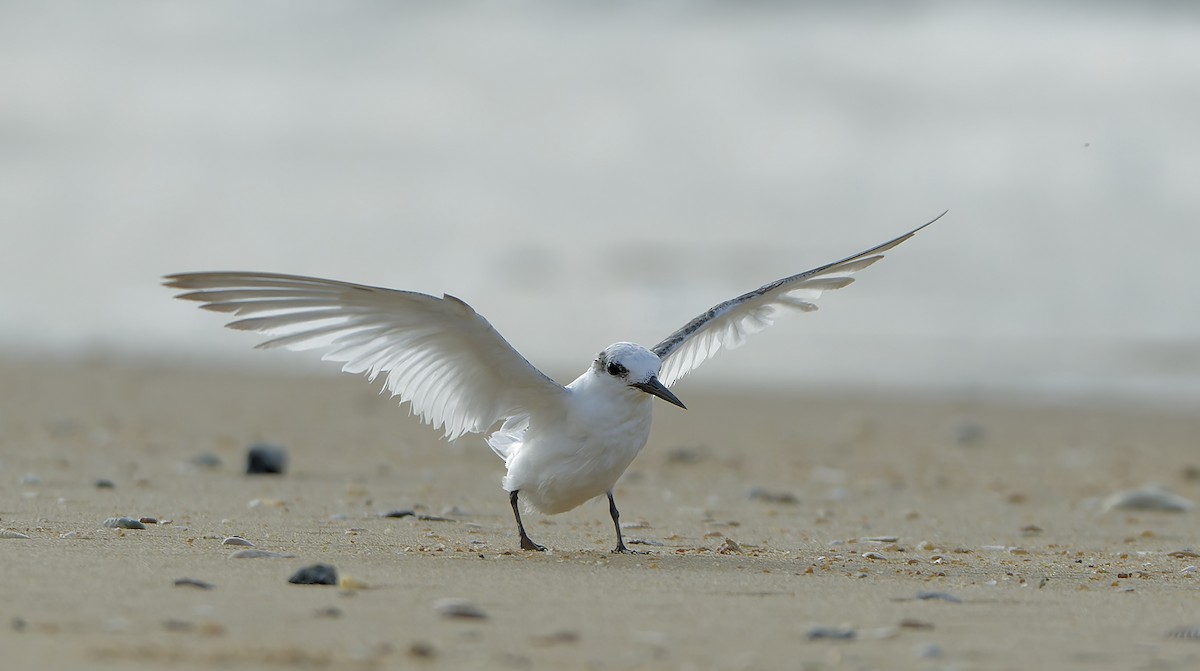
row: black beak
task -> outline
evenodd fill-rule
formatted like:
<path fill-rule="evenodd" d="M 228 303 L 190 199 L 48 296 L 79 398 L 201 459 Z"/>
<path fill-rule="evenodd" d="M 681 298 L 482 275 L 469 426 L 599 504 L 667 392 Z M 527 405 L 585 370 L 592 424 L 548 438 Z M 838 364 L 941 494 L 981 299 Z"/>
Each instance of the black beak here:
<path fill-rule="evenodd" d="M 664 385 L 655 377 L 651 377 L 648 381 L 640 383 L 634 383 L 630 385 L 644 392 L 651 394 L 669 402 L 681 408 L 687 409 L 681 400 L 677 397 Z"/>

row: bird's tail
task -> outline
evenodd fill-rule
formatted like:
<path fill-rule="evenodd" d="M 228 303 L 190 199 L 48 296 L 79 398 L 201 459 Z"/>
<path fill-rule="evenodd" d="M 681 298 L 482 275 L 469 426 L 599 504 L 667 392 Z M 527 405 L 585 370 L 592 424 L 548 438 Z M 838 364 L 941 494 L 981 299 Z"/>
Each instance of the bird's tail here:
<path fill-rule="evenodd" d="M 510 457 L 524 441 L 525 434 L 529 426 L 530 416 L 526 414 L 511 416 L 505 420 L 501 427 L 487 438 L 487 443 L 491 449 L 507 463 Z"/>

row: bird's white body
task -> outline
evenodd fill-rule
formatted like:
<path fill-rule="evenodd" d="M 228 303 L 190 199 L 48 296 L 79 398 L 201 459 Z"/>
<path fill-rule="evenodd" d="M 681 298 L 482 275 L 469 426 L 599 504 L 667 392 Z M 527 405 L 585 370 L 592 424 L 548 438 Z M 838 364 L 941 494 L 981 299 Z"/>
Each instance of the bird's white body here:
<path fill-rule="evenodd" d="M 511 492 L 520 491 L 523 500 L 536 510 L 549 514 L 565 512 L 609 491 L 647 443 L 651 426 L 652 396 L 615 380 L 593 365 L 567 387 L 568 393 L 555 411 L 525 422 L 508 423 L 488 439 L 489 444 L 505 461 L 507 473 L 503 480 L 504 490 Z M 658 371 L 658 359 L 650 351 L 639 348 L 653 358 L 655 375 Z"/>
<path fill-rule="evenodd" d="M 258 346 L 324 350 L 323 359 L 343 362 L 343 371 L 385 378 L 384 387 L 435 427 L 444 427 L 447 438 L 488 431 L 499 422 L 504 422 L 487 440 L 492 449 L 505 460 L 504 489 L 508 491 L 524 549 L 544 550 L 525 535 L 518 508 L 518 496 L 542 513 L 561 513 L 606 493 L 618 540 L 616 551 L 625 552 L 611 488 L 647 443 L 651 423 L 652 395 L 685 407 L 668 388 L 720 350 L 739 347 L 748 336 L 769 326 L 781 310 L 813 311 L 822 293 L 850 285 L 853 274 L 880 260 L 883 253 L 913 236 L 920 228 L 845 259 L 772 282 L 708 309 L 650 349 L 623 341 L 607 347 L 584 373 L 567 387 L 552 381 L 524 358 L 480 315 L 462 300 L 303 276 L 247 272 L 192 273 L 168 276 L 167 285 L 188 291 L 178 297 L 202 302 L 205 309 L 239 315 L 228 327 L 272 335 Z"/>

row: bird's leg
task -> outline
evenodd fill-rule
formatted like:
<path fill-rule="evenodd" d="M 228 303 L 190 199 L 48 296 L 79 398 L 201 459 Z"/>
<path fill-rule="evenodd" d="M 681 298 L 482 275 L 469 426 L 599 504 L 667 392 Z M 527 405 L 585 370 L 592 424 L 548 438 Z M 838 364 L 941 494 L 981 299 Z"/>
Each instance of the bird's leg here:
<path fill-rule="evenodd" d="M 510 501 L 518 527 L 520 538 L 520 545 L 522 550 L 545 551 L 545 547 L 532 541 L 525 532 L 519 511 L 518 502 L 518 491 L 512 491 L 510 494 Z"/>
<path fill-rule="evenodd" d="M 619 522 L 619 512 L 616 507 L 612 492 L 607 492 L 609 504 L 609 509 L 615 528 L 617 539 L 617 545 L 612 552 L 615 553 L 642 554 L 638 552 L 628 549 L 623 542 L 623 538 Z"/>

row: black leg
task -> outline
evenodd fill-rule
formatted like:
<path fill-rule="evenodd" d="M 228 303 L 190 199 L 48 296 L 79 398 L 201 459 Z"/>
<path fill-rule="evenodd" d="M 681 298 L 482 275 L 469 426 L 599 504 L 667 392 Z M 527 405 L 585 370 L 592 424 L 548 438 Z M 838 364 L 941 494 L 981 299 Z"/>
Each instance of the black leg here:
<path fill-rule="evenodd" d="M 619 514 L 611 490 L 607 494 L 609 502 L 609 506 L 610 514 L 612 518 L 617 538 L 617 545 L 612 552 L 615 553 L 620 553 L 639 554 L 635 551 L 630 550 L 623 544 L 623 538 L 619 522 Z"/>
<path fill-rule="evenodd" d="M 522 550 L 545 551 L 545 547 L 532 541 L 525 532 L 519 511 L 518 502 L 518 491 L 512 491 L 510 494 L 510 501 L 517 524 L 520 536 L 520 545 Z"/>

